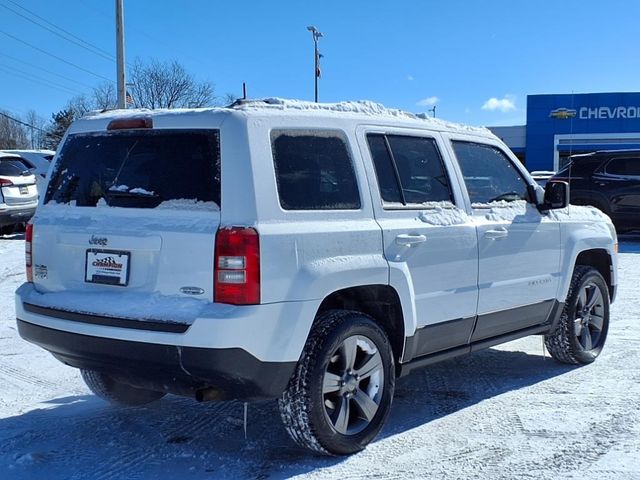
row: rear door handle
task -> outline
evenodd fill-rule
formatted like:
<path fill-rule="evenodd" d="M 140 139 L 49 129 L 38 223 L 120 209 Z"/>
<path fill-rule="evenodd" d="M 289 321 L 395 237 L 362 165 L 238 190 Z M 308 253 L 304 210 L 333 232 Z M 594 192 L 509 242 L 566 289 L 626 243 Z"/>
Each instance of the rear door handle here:
<path fill-rule="evenodd" d="M 491 240 L 507 237 L 509 233 L 507 229 L 503 227 L 499 227 L 499 228 L 493 230 L 489 230 L 485 232 L 484 237 L 488 239 L 493 239 Z"/>
<path fill-rule="evenodd" d="M 413 245 L 425 242 L 427 238 L 425 235 L 400 234 L 395 237 L 395 243 L 398 245 L 405 246 L 409 247 Z"/>

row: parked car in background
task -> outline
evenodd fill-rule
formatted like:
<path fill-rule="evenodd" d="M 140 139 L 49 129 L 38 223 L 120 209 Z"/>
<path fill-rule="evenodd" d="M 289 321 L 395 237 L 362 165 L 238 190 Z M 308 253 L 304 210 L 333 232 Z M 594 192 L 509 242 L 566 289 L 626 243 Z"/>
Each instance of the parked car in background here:
<path fill-rule="evenodd" d="M 27 222 L 34 214 L 38 201 L 38 194 L 35 177 L 21 157 L 15 154 L 0 152 L 0 234 L 5 234 L 13 232 L 15 228 Z"/>
<path fill-rule="evenodd" d="M 640 150 L 617 150 L 613 151 L 599 151 L 587 154 L 574 155 L 570 157 L 570 162 L 554 176 L 553 180 L 565 181 L 570 183 L 570 198 L 572 204 L 595 206 L 611 218 L 618 232 L 621 233 L 640 228 Z"/>
<path fill-rule="evenodd" d="M 38 150 L 5 150 L 5 152 L 15 154 L 20 156 L 22 160 L 36 177 L 37 188 L 40 195 L 44 195 L 45 180 L 51 161 L 55 155 L 55 151 L 42 149 Z"/>

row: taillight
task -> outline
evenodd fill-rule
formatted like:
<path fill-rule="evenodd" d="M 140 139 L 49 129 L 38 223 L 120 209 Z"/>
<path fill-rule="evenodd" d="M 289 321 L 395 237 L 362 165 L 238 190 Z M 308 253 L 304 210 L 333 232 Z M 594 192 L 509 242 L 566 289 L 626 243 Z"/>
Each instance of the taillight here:
<path fill-rule="evenodd" d="M 9 186 L 13 185 L 13 182 L 11 180 L 3 178 L 0 178 L 0 187 L 5 186 Z"/>
<path fill-rule="evenodd" d="M 32 250 L 33 228 L 33 224 L 29 223 L 26 225 L 25 238 L 25 254 L 26 276 L 28 282 L 33 282 L 32 255 Z"/>
<path fill-rule="evenodd" d="M 153 128 L 153 121 L 151 117 L 135 117 L 131 118 L 115 119 L 109 122 L 107 126 L 107 130 L 135 129 L 148 128 Z"/>
<path fill-rule="evenodd" d="M 216 235 L 214 277 L 214 301 L 221 303 L 226 303 L 238 305 L 260 304 L 260 264 L 259 237 L 258 233 L 254 228 L 244 227 L 228 227 L 219 229 Z"/>

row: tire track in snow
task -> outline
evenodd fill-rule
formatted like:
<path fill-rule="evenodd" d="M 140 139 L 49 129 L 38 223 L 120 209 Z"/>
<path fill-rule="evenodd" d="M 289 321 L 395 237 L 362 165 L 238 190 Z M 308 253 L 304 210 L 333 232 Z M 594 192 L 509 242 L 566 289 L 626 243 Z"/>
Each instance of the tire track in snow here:
<path fill-rule="evenodd" d="M 38 387 L 42 387 L 48 390 L 53 390 L 58 388 L 58 384 L 52 382 L 41 378 L 22 369 L 4 364 L 0 364 L 0 377 L 3 377 L 11 383 L 19 387 L 21 387 L 25 383 Z M 15 381 L 19 382 L 17 385 Z"/>
<path fill-rule="evenodd" d="M 204 432 L 206 432 L 208 436 L 212 436 L 221 430 L 225 428 L 226 421 L 229 414 L 236 408 L 240 415 L 241 402 L 216 402 L 206 406 L 192 404 L 195 402 L 187 400 L 179 403 L 184 403 L 184 415 L 187 420 L 178 427 L 172 428 L 169 432 L 162 434 L 166 441 L 170 443 L 173 439 L 177 441 L 173 443 L 190 443 Z"/>
<path fill-rule="evenodd" d="M 112 456 L 111 459 L 96 467 L 95 474 L 91 477 L 95 480 L 128 479 L 138 478 L 145 472 L 141 471 L 133 471 L 136 466 L 144 468 L 144 464 L 153 456 L 154 451 L 144 451 L 130 450 L 120 454 L 116 457 Z"/>

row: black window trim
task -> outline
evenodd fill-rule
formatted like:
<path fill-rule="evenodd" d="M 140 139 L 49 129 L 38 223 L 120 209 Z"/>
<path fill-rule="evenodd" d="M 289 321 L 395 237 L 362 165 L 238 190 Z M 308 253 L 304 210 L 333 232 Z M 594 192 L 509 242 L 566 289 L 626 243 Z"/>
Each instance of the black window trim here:
<path fill-rule="evenodd" d="M 619 174 L 615 173 L 611 173 L 607 171 L 607 167 L 612 161 L 624 159 L 637 159 L 640 163 L 640 155 L 634 156 L 622 155 L 620 156 L 613 156 L 609 159 L 605 160 L 599 169 L 600 169 L 603 174 L 617 178 L 631 178 L 635 179 L 640 178 L 640 175 Z"/>
<path fill-rule="evenodd" d="M 522 170 L 504 150 L 497 144 L 465 139 L 450 138 L 451 147 L 459 167 L 460 165 L 455 150 L 454 143 L 463 143 L 472 144 L 494 148 L 500 152 L 511 164 L 521 177 L 527 187 L 526 191 L 527 197 L 529 194 L 530 187 L 536 186 L 527 182 L 527 178 L 523 174 Z M 511 207 L 491 204 L 479 206 L 474 206 L 474 203 L 469 196 L 469 203 L 472 210 L 485 210 L 493 208 L 509 208 Z M 462 180 L 468 197 L 468 190 L 464 179 L 464 175 L 462 175 Z M 530 198 L 524 201 L 528 203 L 534 203 Z M 475 205 L 479 205 L 476 202 Z"/>
<path fill-rule="evenodd" d="M 268 132 L 269 146 L 271 154 L 271 159 L 274 184 L 277 197 L 277 205 L 281 212 L 291 215 L 306 213 L 318 213 L 323 212 L 327 214 L 338 213 L 356 212 L 361 212 L 365 209 L 365 205 L 360 177 L 356 165 L 355 159 L 349 138 L 345 130 L 338 128 L 310 127 L 299 126 L 295 127 L 278 126 L 271 128 Z M 359 207 L 355 208 L 327 209 L 288 209 L 284 208 L 281 202 L 276 169 L 275 166 L 275 159 L 273 146 L 274 134 L 285 134 L 288 132 L 294 132 L 301 135 L 303 131 L 308 133 L 320 132 L 326 134 L 332 134 L 343 141 L 345 148 L 350 160 L 358 195 Z"/>
<path fill-rule="evenodd" d="M 451 180 L 450 172 L 448 171 L 446 162 L 436 137 L 429 134 L 420 134 L 412 132 L 382 131 L 377 131 L 374 130 L 365 132 L 365 139 L 376 178 L 378 186 L 378 192 L 383 210 L 388 211 L 404 211 L 409 210 L 414 211 L 435 210 L 435 206 L 418 203 L 407 203 L 404 194 L 396 162 L 388 140 L 388 136 L 423 138 L 433 140 L 445 174 L 447 178 L 448 187 L 453 200 L 450 201 L 451 205 L 439 205 L 438 207 L 448 210 L 461 209 L 457 204 L 456 197 Z M 383 199 L 380 190 L 380 186 L 377 171 L 373 162 L 373 158 L 370 146 L 368 140 L 369 135 L 373 135 L 382 136 L 385 141 L 385 146 L 391 159 L 396 182 L 403 204 L 401 205 L 394 202 L 388 202 Z"/>

